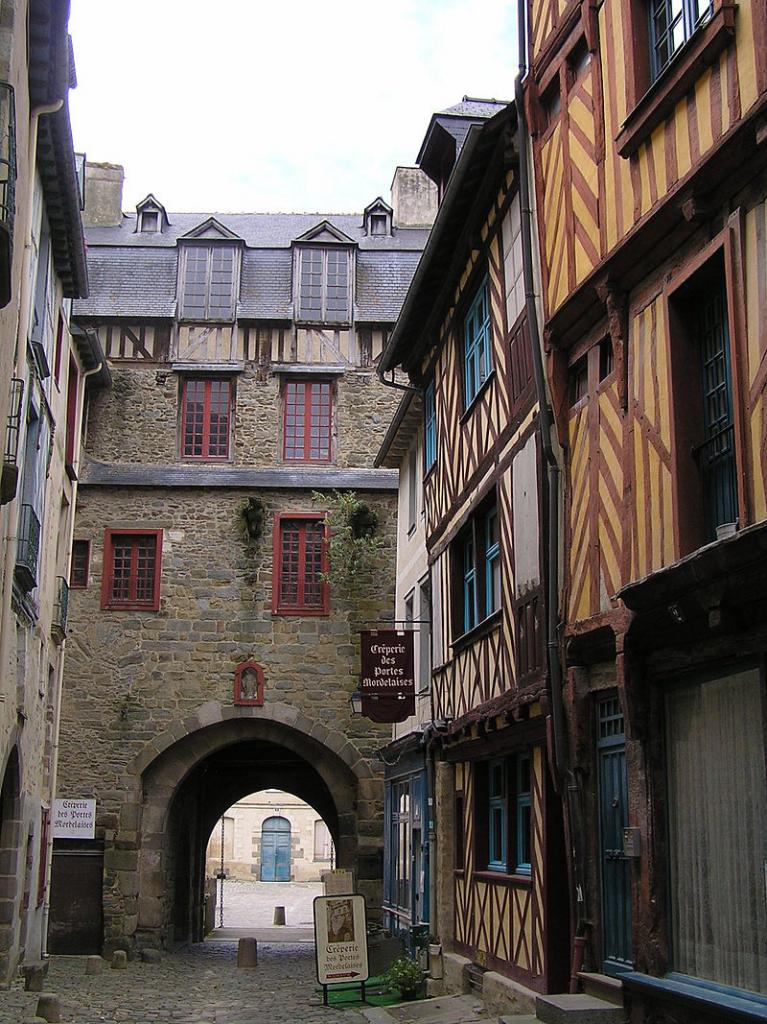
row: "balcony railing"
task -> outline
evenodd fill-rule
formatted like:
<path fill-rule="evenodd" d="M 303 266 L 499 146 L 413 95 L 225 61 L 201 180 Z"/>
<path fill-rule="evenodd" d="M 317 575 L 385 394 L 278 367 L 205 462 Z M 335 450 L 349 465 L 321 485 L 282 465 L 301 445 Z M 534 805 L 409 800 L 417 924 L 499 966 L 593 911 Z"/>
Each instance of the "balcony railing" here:
<path fill-rule="evenodd" d="M 6 306 L 11 298 L 11 274 L 13 230 L 15 210 L 16 160 L 15 116 L 14 89 L 7 83 L 1 82 L 0 87 L 0 307 Z"/>
<path fill-rule="evenodd" d="M 21 507 L 19 523 L 19 533 L 16 559 L 15 576 L 19 586 L 26 592 L 33 590 L 37 585 L 37 577 L 41 531 L 41 524 L 32 506 L 24 503 Z"/>
<path fill-rule="evenodd" d="M 52 635 L 59 641 L 63 640 L 66 635 L 67 616 L 68 612 L 69 588 L 68 581 L 63 577 L 59 576 L 56 580 L 56 590 L 51 628 Z"/>
<path fill-rule="evenodd" d="M 9 502 L 15 497 L 19 472 L 18 461 L 18 454 L 24 381 L 18 378 L 12 378 L 11 384 L 10 409 L 6 422 L 5 443 L 2 470 L 2 475 L 0 479 L 0 504 L 5 504 Z"/>

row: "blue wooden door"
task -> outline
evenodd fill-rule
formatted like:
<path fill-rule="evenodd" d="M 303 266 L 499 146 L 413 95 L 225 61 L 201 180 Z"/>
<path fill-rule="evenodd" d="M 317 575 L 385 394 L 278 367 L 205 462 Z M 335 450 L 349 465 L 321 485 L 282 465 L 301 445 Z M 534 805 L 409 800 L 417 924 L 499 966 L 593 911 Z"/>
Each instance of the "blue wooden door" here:
<path fill-rule="evenodd" d="M 261 847 L 261 881 L 290 881 L 291 855 L 291 831 L 289 821 L 282 817 L 272 817 L 265 820 L 262 826 Z"/>
<path fill-rule="evenodd" d="M 628 969 L 632 964 L 632 942 L 630 861 L 625 857 L 623 850 L 623 830 L 628 824 L 628 804 L 624 721 L 618 697 L 614 696 L 600 701 L 598 705 L 598 750 L 600 842 L 602 896 L 603 965 L 606 974 Z"/>

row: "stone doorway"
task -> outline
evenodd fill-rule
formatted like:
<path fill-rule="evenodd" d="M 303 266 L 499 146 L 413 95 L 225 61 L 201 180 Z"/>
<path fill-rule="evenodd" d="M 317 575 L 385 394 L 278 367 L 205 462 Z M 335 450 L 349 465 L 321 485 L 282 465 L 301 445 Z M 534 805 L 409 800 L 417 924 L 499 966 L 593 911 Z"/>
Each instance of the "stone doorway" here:
<path fill-rule="evenodd" d="M 330 832 L 337 866 L 351 868 L 371 908 L 380 907 L 382 863 L 380 821 L 382 810 L 382 782 L 346 736 L 334 734 L 291 709 L 230 709 L 225 717 L 220 706 L 206 705 L 195 719 L 189 718 L 170 732 L 154 741 L 132 763 L 117 816 L 121 827 L 105 841 L 104 902 L 105 951 L 203 940 L 206 930 L 206 850 L 214 826 L 228 808 L 249 794 L 278 787 L 311 805 Z M 274 719 L 282 711 L 291 724 Z"/>
<path fill-rule="evenodd" d="M 0 871 L 0 883 L 3 889 L 3 899 L 0 905 L 0 982 L 8 982 L 13 964 L 12 952 L 17 938 L 16 934 L 18 887 L 18 868 L 21 827 L 20 768 L 17 748 L 13 747 L 6 765 L 0 790 L 0 856 L 2 867 Z"/>

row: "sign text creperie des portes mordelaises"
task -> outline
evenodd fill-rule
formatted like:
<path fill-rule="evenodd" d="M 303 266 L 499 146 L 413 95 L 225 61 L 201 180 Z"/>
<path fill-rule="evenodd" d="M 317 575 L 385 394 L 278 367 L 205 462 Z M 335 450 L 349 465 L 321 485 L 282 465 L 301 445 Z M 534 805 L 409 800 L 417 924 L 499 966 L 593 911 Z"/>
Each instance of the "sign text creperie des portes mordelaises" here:
<path fill-rule="evenodd" d="M 361 648 L 361 675 L 360 688 L 362 700 L 362 713 L 373 721 L 384 723 L 402 722 L 415 711 L 414 648 L 412 630 L 385 629 L 364 631 L 360 634 Z"/>

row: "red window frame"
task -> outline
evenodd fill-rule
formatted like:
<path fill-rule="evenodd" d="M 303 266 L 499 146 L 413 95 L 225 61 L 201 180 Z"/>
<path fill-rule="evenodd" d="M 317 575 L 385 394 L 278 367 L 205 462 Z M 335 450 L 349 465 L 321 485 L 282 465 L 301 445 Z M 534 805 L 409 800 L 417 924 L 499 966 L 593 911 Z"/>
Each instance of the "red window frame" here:
<path fill-rule="evenodd" d="M 159 611 L 162 544 L 162 529 L 109 528 L 105 530 L 101 606 L 103 610 L 138 610 Z M 152 562 L 142 572 L 141 549 L 148 553 L 153 545 Z M 120 592 L 116 593 L 116 584 L 120 584 Z"/>
<path fill-rule="evenodd" d="M 283 460 L 291 462 L 330 462 L 332 458 L 333 381 L 325 380 L 305 380 L 287 380 L 284 387 L 283 404 Z"/>
<path fill-rule="evenodd" d="M 70 564 L 69 585 L 70 589 L 79 589 L 88 587 L 90 567 L 90 540 L 84 539 L 74 539 L 72 545 L 72 551 Z"/>
<path fill-rule="evenodd" d="M 183 381 L 181 426 L 181 457 L 186 460 L 228 460 L 230 456 L 230 441 L 232 414 L 232 381 L 227 378 L 188 378 Z M 213 418 L 217 413 L 220 418 L 225 410 L 225 425 L 213 424 Z"/>
<path fill-rule="evenodd" d="M 274 531 L 272 613 L 281 615 L 328 616 L 330 608 L 328 582 L 319 579 L 319 574 L 328 572 L 328 532 L 324 513 L 285 512 L 276 514 Z M 319 550 L 315 544 L 308 545 L 307 541 L 316 540 L 319 534 Z M 307 565 L 313 570 L 307 575 Z"/>

